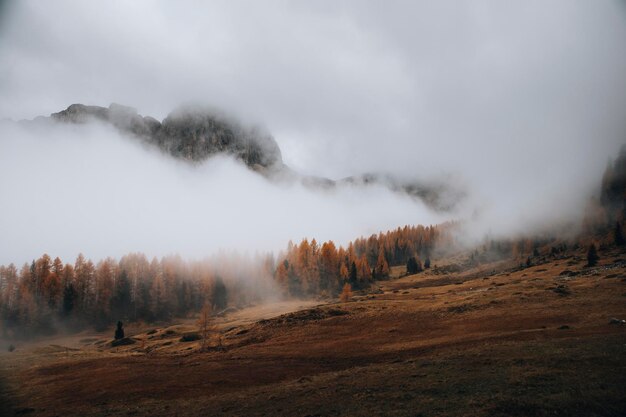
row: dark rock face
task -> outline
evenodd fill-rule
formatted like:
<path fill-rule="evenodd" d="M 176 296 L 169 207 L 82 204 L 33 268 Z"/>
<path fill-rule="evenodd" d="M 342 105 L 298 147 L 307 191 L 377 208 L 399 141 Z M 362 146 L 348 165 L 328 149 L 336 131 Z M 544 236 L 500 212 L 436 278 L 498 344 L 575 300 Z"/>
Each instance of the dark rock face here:
<path fill-rule="evenodd" d="M 174 156 L 192 160 L 203 160 L 214 154 L 221 153 L 231 154 L 245 162 L 250 167 L 260 166 L 265 168 L 282 164 L 281 154 L 277 144 L 271 136 L 263 133 L 257 128 L 246 128 L 233 121 L 222 117 L 191 109 L 182 109 L 171 113 L 162 123 L 156 135 L 156 139 L 159 146 Z"/>
<path fill-rule="evenodd" d="M 143 117 L 137 113 L 136 109 L 116 104 L 112 104 L 109 108 L 77 104 L 73 104 L 65 110 L 51 115 L 54 120 L 70 123 L 86 123 L 93 120 L 109 123 L 124 132 L 132 134 L 151 144 L 155 145 L 172 156 L 192 161 L 202 161 L 213 155 L 222 153 L 234 156 L 253 169 L 279 167 L 283 164 L 280 150 L 272 136 L 255 127 L 249 128 L 241 125 L 235 121 L 213 112 L 190 108 L 177 109 L 161 122 L 149 116 Z"/>

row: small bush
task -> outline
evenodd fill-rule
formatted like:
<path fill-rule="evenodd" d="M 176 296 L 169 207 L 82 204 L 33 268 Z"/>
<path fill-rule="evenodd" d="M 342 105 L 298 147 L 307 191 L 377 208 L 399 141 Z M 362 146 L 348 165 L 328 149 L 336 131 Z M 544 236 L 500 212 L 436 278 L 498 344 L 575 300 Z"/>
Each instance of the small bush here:
<path fill-rule="evenodd" d="M 182 342 L 190 342 L 200 340 L 201 336 L 197 333 L 189 333 L 184 335 L 183 335 L 180 340 Z"/>
<path fill-rule="evenodd" d="M 9 352 L 13 352 L 15 349 L 15 347 L 12 343 L 10 346 L 9 344 L 8 350 Z"/>

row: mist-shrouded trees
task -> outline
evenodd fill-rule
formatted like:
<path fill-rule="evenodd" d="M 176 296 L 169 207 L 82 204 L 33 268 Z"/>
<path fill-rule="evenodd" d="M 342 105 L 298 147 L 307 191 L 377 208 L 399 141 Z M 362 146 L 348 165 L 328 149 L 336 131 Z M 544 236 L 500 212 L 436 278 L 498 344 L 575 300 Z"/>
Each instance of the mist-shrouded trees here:
<path fill-rule="evenodd" d="M 213 291 L 211 298 L 213 309 L 217 310 L 218 312 L 225 309 L 227 305 L 228 297 L 226 286 L 225 286 L 223 281 L 219 276 L 215 280 Z"/>
<path fill-rule="evenodd" d="M 417 254 L 430 254 L 436 243 L 450 238 L 445 227 L 406 226 L 389 232 L 357 239 L 343 247 L 329 241 L 320 244 L 315 240 L 303 239 L 300 244 L 289 244 L 286 251 L 276 259 L 272 256 L 262 257 L 254 261 L 243 262 L 225 257 L 192 262 L 183 260 L 178 256 L 149 259 L 142 253 L 131 253 L 118 260 L 107 258 L 94 262 L 80 253 L 72 264 L 45 254 L 18 269 L 14 264 L 0 267 L 0 322 L 3 336 L 20 337 L 35 333 L 49 333 L 55 330 L 56 323 L 63 323 L 63 328 L 79 330 L 88 327 L 104 329 L 120 321 L 164 321 L 197 313 L 207 304 L 217 313 L 230 306 L 256 302 L 271 293 L 274 298 L 278 296 L 334 298 L 343 293 L 368 287 L 375 280 L 388 278 L 391 265 L 401 265 Z"/>
<path fill-rule="evenodd" d="M 130 281 L 128 278 L 128 273 L 126 270 L 122 270 L 119 274 L 115 282 L 111 302 L 111 314 L 115 317 L 127 319 L 130 317 L 131 297 L 131 288 Z"/>
<path fill-rule="evenodd" d="M 266 272 L 251 266 L 246 270 L 239 272 L 230 264 L 219 267 L 211 261 L 186 262 L 178 257 L 167 257 L 150 261 L 143 255 L 134 253 L 123 257 L 119 262 L 111 258 L 107 258 L 95 264 L 81 253 L 73 264 L 64 264 L 58 257 L 52 262 L 47 254 L 25 265 L 18 271 L 14 265 L 0 266 L 0 327 L 7 337 L 24 337 L 32 334 L 51 333 L 59 327 L 78 330 L 87 327 L 102 329 L 112 326 L 118 321 L 157 321 L 186 316 L 198 312 L 206 302 L 220 309 L 226 308 L 231 299 L 240 302 L 253 302 L 262 296 L 255 293 L 249 283 L 254 280 L 257 289 L 265 281 L 268 288 L 272 285 L 272 277 Z"/>
<path fill-rule="evenodd" d="M 335 297 L 340 294 L 345 284 L 349 283 L 352 289 L 366 288 L 374 280 L 386 279 L 390 273 L 390 265 L 405 265 L 409 259 L 418 256 L 426 256 L 430 263 L 429 255 L 437 244 L 442 243 L 448 246 L 452 241 L 449 231 L 453 224 L 445 224 L 440 226 L 408 226 L 365 238 L 360 238 L 350 242 L 346 248 L 337 246 L 331 240 L 320 245 L 314 240 L 303 239 L 300 244 L 289 243 L 286 253 L 279 256 L 279 261 L 275 273 L 275 280 L 281 287 L 284 293 L 296 297 L 303 297 L 321 295 Z"/>
<path fill-rule="evenodd" d="M 365 254 L 357 261 L 358 271 L 358 279 L 360 287 L 366 287 L 372 280 L 372 270 Z"/>
<path fill-rule="evenodd" d="M 199 326 L 201 344 L 200 346 L 200 350 L 203 351 L 207 350 L 209 340 L 211 333 L 215 331 L 215 326 L 214 321 L 213 314 L 216 308 L 208 303 L 205 303 L 203 307 L 200 312 L 197 322 L 198 328 Z"/>
<path fill-rule="evenodd" d="M 616 221 L 623 220 L 626 213 L 626 146 L 622 146 L 618 155 L 614 162 L 609 162 L 603 176 L 601 188 L 600 203 L 604 209 L 609 225 Z"/>

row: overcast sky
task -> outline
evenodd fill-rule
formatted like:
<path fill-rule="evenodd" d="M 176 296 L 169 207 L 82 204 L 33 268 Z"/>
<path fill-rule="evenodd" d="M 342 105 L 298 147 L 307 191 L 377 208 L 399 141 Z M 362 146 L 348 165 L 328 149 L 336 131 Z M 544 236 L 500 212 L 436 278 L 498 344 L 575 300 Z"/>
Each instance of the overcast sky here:
<path fill-rule="evenodd" d="M 19 119 L 51 114 L 77 102 L 108 106 L 112 101 L 136 107 L 142 114 L 162 118 L 179 105 L 192 102 L 221 107 L 247 121 L 264 124 L 280 144 L 285 162 L 299 171 L 336 178 L 368 171 L 384 171 L 407 177 L 434 178 L 447 174 L 466 185 L 471 196 L 461 217 L 478 211 L 491 220 L 495 230 L 548 221 L 575 213 L 592 190 L 607 161 L 626 140 L 626 7 L 623 1 L 353 1 L 230 1 L 31 1 L 7 2 L 0 12 L 0 118 Z M 335 229 L 338 240 L 396 225 L 440 220 L 440 216 L 400 198 L 385 195 L 385 207 L 366 191 L 346 203 L 345 197 L 316 196 L 303 190 L 267 194 L 281 202 L 255 213 L 251 208 L 240 216 L 271 218 L 277 207 L 287 207 L 286 214 L 308 207 L 313 218 L 322 206 L 336 214 L 332 226 L 322 217 L 303 228 L 300 218 L 284 214 L 268 224 L 279 230 L 274 239 L 297 238 L 317 228 L 329 239 Z M 34 202 L 24 188 L 40 176 L 53 176 L 59 188 L 79 190 L 76 175 L 19 169 L 32 163 L 22 159 L 34 154 L 44 160 L 52 150 L 37 146 L 30 134 L 19 143 L 31 143 L 29 150 L 6 139 L 22 137 L 22 133 L 4 130 L 0 145 L 2 200 L 18 195 L 23 201 L 6 204 L 0 248 L 12 256 L 33 257 L 25 240 L 21 251 L 10 251 L 19 231 L 11 225 L 28 223 L 19 208 Z M 130 144 L 127 152 L 113 147 L 87 149 L 68 140 L 69 153 L 84 160 L 107 161 L 104 156 L 124 154 L 129 169 L 141 159 Z M 220 178 L 237 177 L 232 186 L 248 188 L 257 180 L 243 172 L 228 161 L 204 169 L 218 169 Z M 153 171 L 164 183 L 180 171 L 155 157 Z M 65 216 L 73 209 L 61 205 L 58 211 L 27 214 L 41 223 Z M 162 239 L 190 240 L 167 226 Z M 252 239 L 259 250 L 277 244 Z M 100 188 L 113 190 L 120 185 L 102 181 Z M 89 132 L 96 137 L 115 133 L 98 129 Z M 167 218 L 168 211 L 154 213 L 154 221 Z M 66 253 L 78 246 L 68 239 Z M 79 181 L 91 182 L 88 169 Z M 42 247 L 51 252 L 57 249 L 51 243 Z M 103 243 L 97 255 L 110 250 Z M 192 190 L 173 184 L 173 190 Z M 68 138 L 88 134 L 72 132 Z M 364 215 L 355 214 L 356 203 Z M 43 249 L 32 243 L 33 252 Z"/>

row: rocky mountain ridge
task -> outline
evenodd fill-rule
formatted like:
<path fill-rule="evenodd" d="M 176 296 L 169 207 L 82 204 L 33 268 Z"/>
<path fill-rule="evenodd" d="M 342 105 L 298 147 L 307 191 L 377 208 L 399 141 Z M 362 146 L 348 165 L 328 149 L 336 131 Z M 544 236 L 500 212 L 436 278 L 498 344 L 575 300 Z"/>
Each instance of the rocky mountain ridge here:
<path fill-rule="evenodd" d="M 266 168 L 279 168 L 283 165 L 280 149 L 272 136 L 263 132 L 259 127 L 246 127 L 219 113 L 192 107 L 183 107 L 172 112 L 161 122 L 152 117 L 139 115 L 136 109 L 112 103 L 108 108 L 97 106 L 88 106 L 81 104 L 72 104 L 67 109 L 49 116 L 54 120 L 69 123 L 86 123 L 95 119 L 112 125 L 125 133 L 129 133 L 159 148 L 166 153 L 177 158 L 200 162 L 216 154 L 229 154 L 242 161 L 248 166 L 255 169 Z"/>

